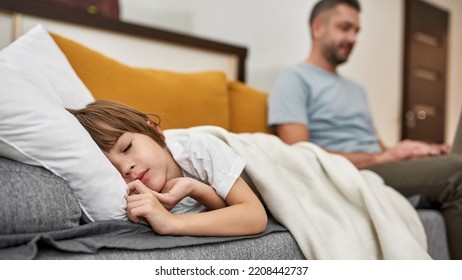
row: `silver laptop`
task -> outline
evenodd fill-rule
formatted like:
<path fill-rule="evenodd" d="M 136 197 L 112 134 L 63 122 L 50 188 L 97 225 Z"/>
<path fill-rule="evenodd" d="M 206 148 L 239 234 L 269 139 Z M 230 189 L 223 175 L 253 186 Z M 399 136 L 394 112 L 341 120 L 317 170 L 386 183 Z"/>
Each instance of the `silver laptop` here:
<path fill-rule="evenodd" d="M 454 141 L 452 144 L 452 146 L 451 153 L 462 154 L 462 110 L 461 112 L 456 130 Z"/>

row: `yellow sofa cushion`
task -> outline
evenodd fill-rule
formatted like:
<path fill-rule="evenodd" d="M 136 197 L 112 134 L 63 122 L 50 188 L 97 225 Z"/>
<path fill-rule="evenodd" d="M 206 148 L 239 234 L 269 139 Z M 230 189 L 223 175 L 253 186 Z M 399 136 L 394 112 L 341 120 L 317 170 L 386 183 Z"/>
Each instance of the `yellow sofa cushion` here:
<path fill-rule="evenodd" d="M 228 87 L 230 98 L 230 131 L 238 133 L 245 132 L 256 132 L 271 133 L 267 126 L 267 102 L 268 94 L 257 90 L 242 83 L 237 81 L 228 82 Z"/>
<path fill-rule="evenodd" d="M 68 59 L 74 70 L 96 99 L 108 99 L 118 101 L 135 108 L 145 113 L 151 113 L 158 114 L 162 119 L 162 128 L 181 128 L 202 125 L 214 125 L 229 129 L 230 123 L 229 101 L 227 83 L 225 75 L 220 71 L 193 73 L 181 73 L 131 67 L 118 62 L 66 38 L 51 33 L 53 38 Z"/>

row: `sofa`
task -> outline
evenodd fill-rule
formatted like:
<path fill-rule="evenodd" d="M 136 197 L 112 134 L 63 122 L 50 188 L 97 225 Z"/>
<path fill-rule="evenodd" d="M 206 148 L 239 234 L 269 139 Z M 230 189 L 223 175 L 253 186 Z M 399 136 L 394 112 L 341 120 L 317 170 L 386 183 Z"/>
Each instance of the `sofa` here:
<path fill-rule="evenodd" d="M 80 207 L 78 198 L 67 181 L 43 166 L 36 166 L 9 159 L 3 155 L 0 159 L 1 204 L 0 221 L 0 258 L 5 259 L 216 259 L 304 259 L 304 256 L 290 232 L 271 216 L 266 231 L 254 236 L 230 237 L 157 236 L 147 225 L 132 223 L 126 220 L 100 221 L 89 223 Z M 114 60 L 62 36 L 51 34 L 53 39 L 64 54 L 75 72 L 91 93 L 95 99 L 109 99 L 121 102 L 147 113 L 155 113 L 161 116 L 163 129 L 185 128 L 206 125 L 218 126 L 232 132 L 271 133 L 266 126 L 266 104 L 267 94 L 238 81 L 228 81 L 223 73 L 215 71 L 195 73 L 184 73 L 131 67 Z M 432 209 L 422 208 L 418 197 L 411 197 L 410 202 L 418 208 L 418 213 L 427 234 L 429 254 L 435 259 L 449 259 L 444 221 L 440 212 Z"/>

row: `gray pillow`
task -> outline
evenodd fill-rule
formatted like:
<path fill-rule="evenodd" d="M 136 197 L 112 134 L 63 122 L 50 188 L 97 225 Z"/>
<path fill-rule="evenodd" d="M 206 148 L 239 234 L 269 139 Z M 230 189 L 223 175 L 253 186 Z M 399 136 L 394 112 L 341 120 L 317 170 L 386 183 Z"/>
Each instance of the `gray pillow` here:
<path fill-rule="evenodd" d="M 65 229 L 79 225 L 79 221 L 81 214 L 81 210 L 77 198 L 71 190 L 66 181 L 47 170 L 41 167 L 28 165 L 0 157 L 0 234 L 25 233 L 41 232 Z"/>

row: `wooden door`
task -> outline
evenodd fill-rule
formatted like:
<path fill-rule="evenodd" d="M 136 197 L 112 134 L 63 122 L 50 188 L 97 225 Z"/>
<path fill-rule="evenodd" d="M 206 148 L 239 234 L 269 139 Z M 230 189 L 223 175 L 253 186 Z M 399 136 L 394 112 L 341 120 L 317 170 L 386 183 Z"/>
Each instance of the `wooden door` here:
<path fill-rule="evenodd" d="M 420 140 L 439 143 L 443 143 L 445 134 L 446 89 L 448 32 L 448 22 L 449 16 L 448 12 L 420 0 L 405 0 L 405 22 L 403 95 L 402 138 Z"/>

